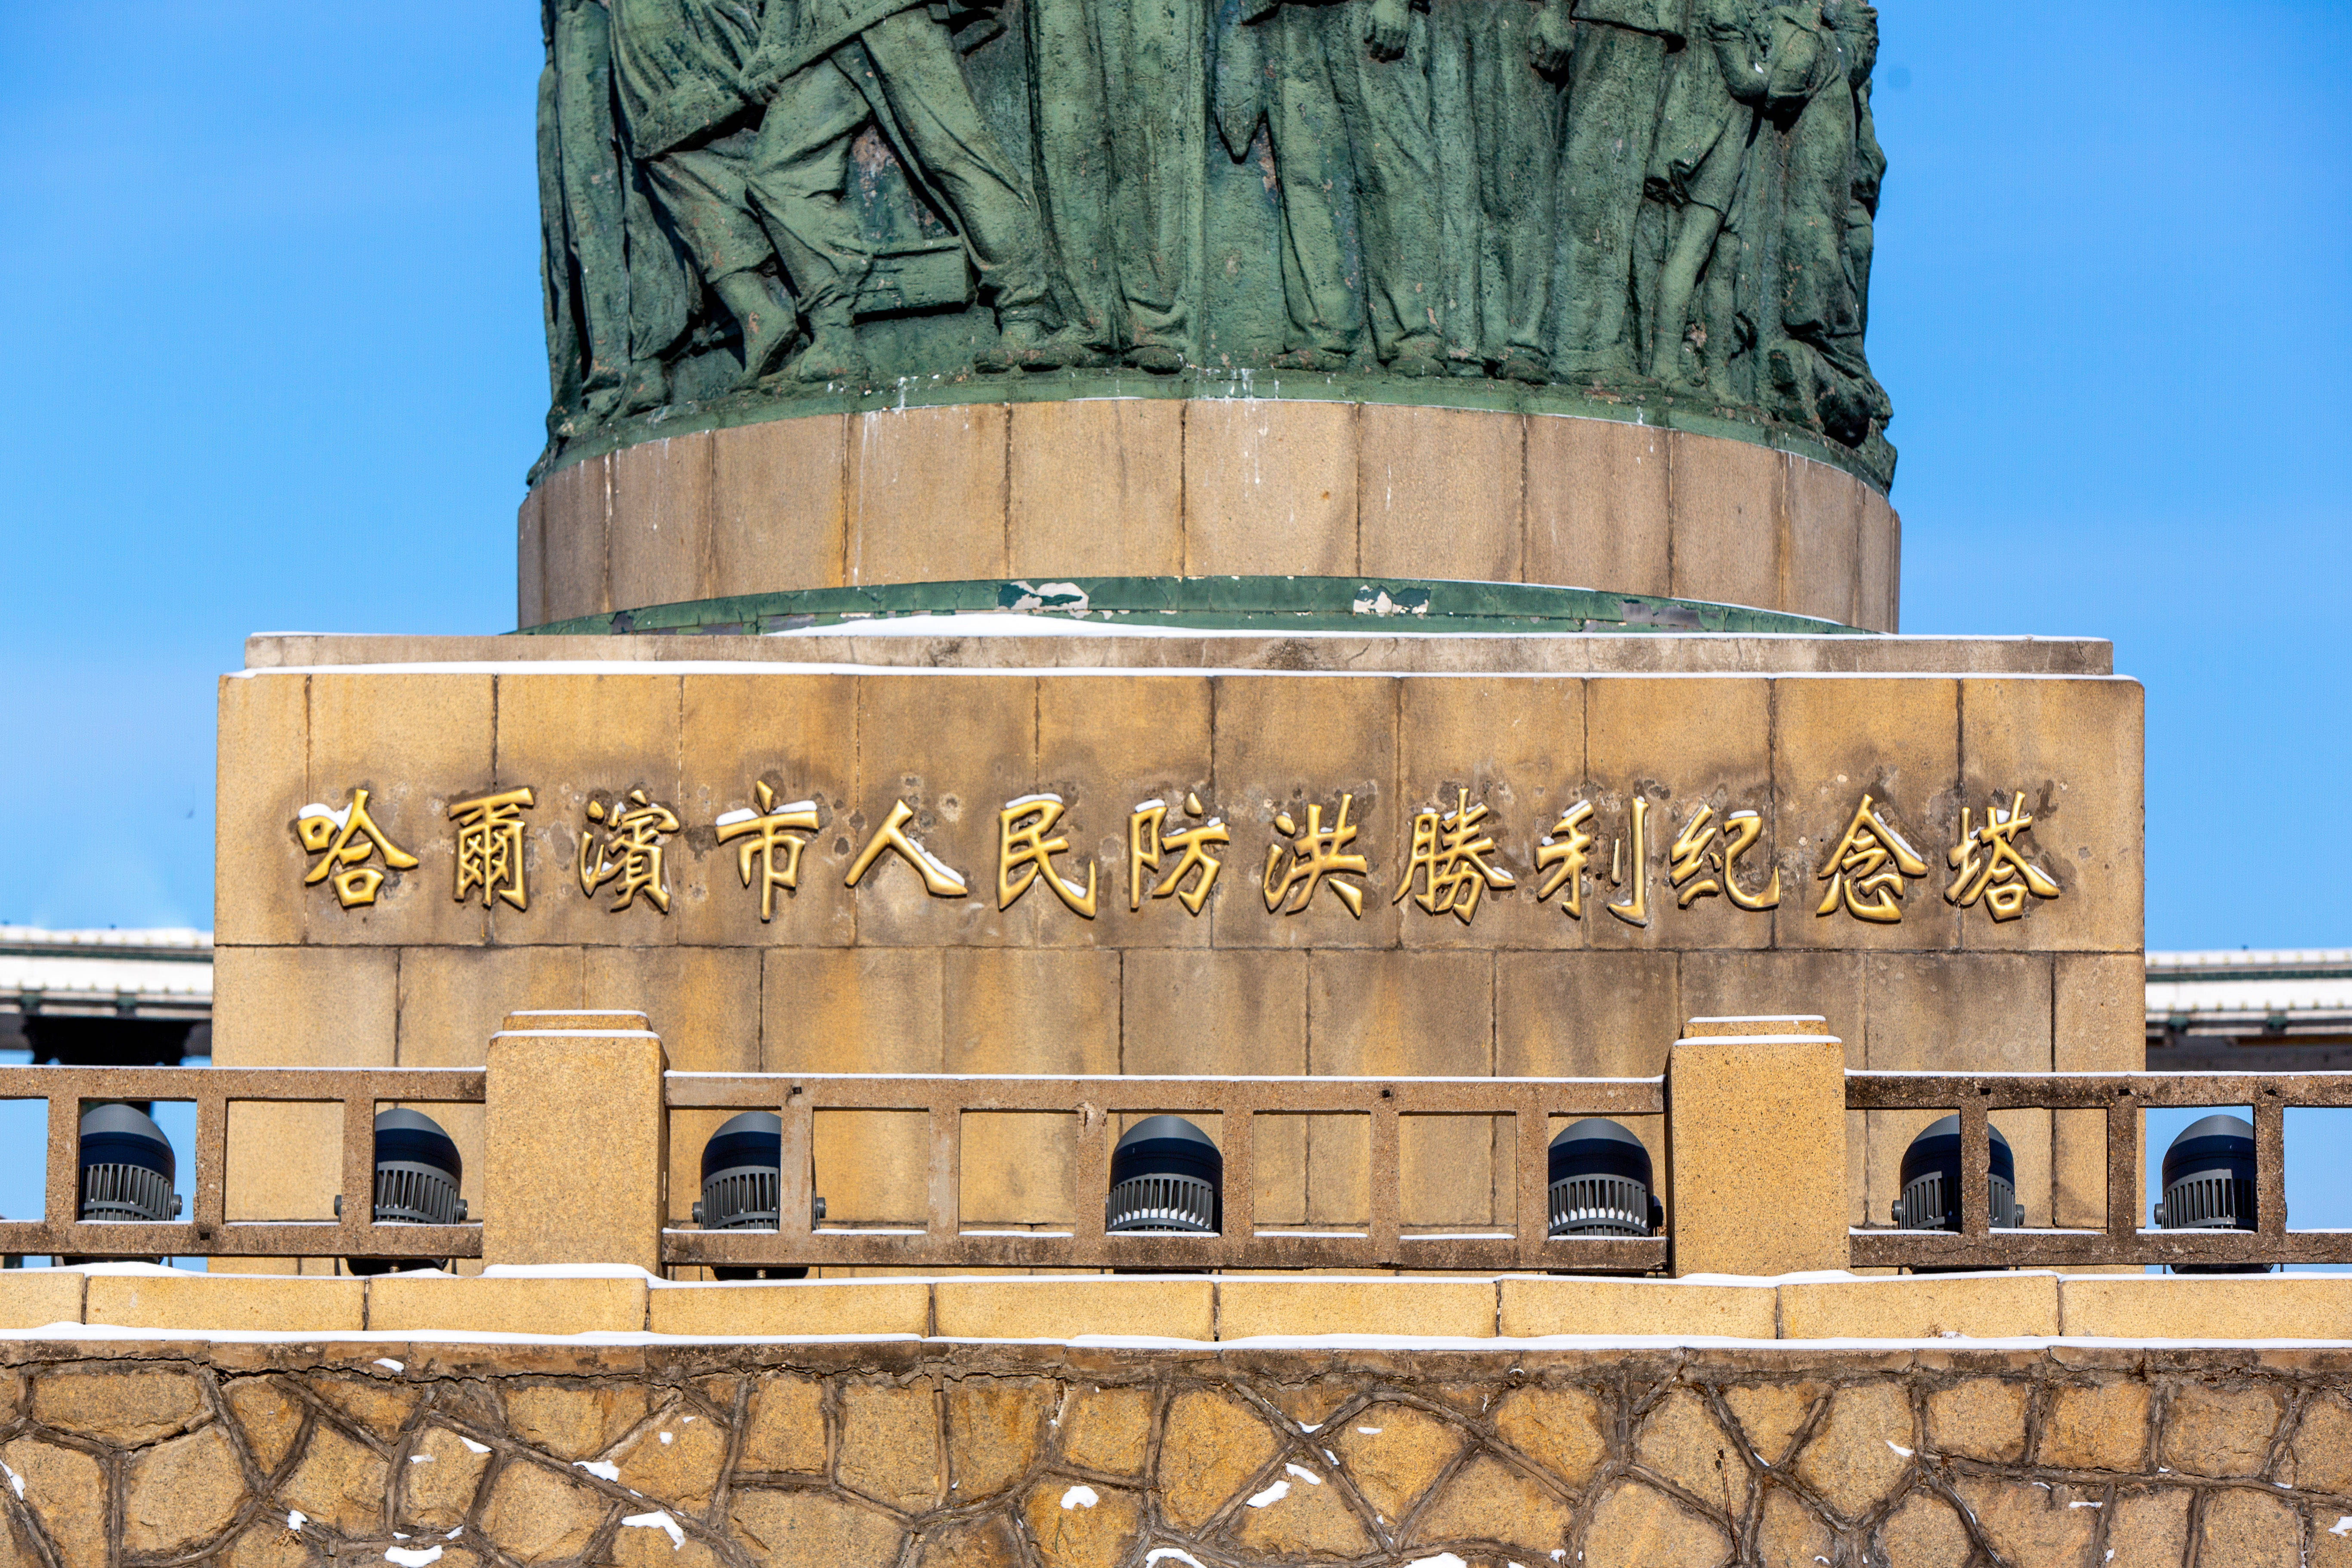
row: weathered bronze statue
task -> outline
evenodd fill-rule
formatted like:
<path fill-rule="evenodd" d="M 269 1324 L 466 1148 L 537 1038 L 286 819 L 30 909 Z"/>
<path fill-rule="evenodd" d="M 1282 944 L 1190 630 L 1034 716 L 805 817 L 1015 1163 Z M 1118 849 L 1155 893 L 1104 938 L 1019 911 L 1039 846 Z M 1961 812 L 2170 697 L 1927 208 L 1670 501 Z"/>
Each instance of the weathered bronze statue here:
<path fill-rule="evenodd" d="M 1869 117 L 1877 14 L 1852 0 L 543 0 L 541 159 L 553 444 L 625 438 L 635 416 L 723 403 L 836 408 L 992 375 L 1030 376 L 1028 395 L 1084 395 L 1099 379 L 1146 371 L 1177 390 L 1258 370 L 1331 379 L 1332 395 L 1391 376 L 1485 382 L 1495 405 L 1652 405 L 1809 435 L 1849 449 L 1866 471 L 1891 473 L 1890 404 L 1864 354 L 1874 216 L 1885 165 Z"/>

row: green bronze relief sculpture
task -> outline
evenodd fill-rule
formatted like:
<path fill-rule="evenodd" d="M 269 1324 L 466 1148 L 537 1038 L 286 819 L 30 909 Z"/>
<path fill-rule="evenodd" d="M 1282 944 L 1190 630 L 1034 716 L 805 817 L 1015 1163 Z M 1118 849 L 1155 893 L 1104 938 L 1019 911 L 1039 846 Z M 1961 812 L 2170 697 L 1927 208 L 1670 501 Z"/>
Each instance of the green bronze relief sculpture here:
<path fill-rule="evenodd" d="M 906 400 L 1054 395 L 1258 393 L 1572 410 L 1598 404 L 1686 415 L 1826 442 L 1885 483 L 1892 409 L 1864 353 L 1874 219 L 1885 165 L 1869 115 L 1877 13 L 1851 0 L 543 0 L 539 150 L 551 397 L 548 461 L 643 436 L 685 414 L 706 423 Z"/>

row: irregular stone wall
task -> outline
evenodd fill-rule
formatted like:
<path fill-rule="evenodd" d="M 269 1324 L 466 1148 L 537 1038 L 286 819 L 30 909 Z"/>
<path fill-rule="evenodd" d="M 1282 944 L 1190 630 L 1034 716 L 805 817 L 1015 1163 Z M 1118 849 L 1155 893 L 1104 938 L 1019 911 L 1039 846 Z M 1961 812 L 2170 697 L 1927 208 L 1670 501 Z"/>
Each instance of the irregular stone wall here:
<path fill-rule="evenodd" d="M 2199 1349 L 1380 1352 L 1311 1348 L 1226 1352 L 900 1342 L 589 1348 L 547 1345 L 82 1345 L 18 1342 L 5 1355 L 8 1555 L 47 1568 L 209 1561 L 235 1568 L 389 1561 L 404 1568 L 667 1563 L 677 1568 L 1122 1568 L 1147 1564 L 1464 1563 L 1948 1565 L 2352 1564 L 2352 1351 Z"/>

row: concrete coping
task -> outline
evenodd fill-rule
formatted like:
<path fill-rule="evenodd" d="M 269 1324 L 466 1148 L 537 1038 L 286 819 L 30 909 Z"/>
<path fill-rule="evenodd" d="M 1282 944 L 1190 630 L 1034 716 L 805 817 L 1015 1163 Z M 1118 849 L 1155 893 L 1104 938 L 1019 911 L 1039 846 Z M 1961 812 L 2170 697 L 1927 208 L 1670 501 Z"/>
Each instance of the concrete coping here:
<path fill-rule="evenodd" d="M 1063 1341 L 1091 1337 L 1203 1342 L 1622 1339 L 1644 1341 L 1906 1342 L 2080 1339 L 2144 1342 L 2352 1342 L 2352 1276 L 2165 1277 L 2029 1271 L 1870 1278 L 1835 1271 L 1759 1278 L 1707 1276 L 1656 1280 L 1514 1274 L 1478 1278 L 1383 1276 L 992 1276 L 828 1279 L 773 1283 L 669 1282 L 622 1267 L 548 1268 L 464 1279 L 428 1270 L 365 1279 L 212 1274 L 121 1264 L 15 1271 L 0 1276 L 0 1334 L 49 1333 L 80 1325 L 118 1337 L 142 1331 L 207 1337 L 408 1334 L 437 1338 L 648 1335 L 664 1338 L 796 1340 L 871 1336 Z"/>

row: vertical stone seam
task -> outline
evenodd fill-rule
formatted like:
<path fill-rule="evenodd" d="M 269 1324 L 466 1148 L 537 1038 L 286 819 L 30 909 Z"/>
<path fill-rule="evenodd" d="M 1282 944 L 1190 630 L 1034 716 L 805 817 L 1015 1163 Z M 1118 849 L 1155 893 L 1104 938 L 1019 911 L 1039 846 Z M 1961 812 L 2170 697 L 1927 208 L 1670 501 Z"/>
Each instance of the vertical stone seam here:
<path fill-rule="evenodd" d="M 1664 521 L 1666 565 L 1665 597 L 1682 597 L 1682 588 L 1677 576 L 1676 545 L 1681 519 L 1678 479 L 1679 436 L 1671 429 L 1661 433 L 1662 462 L 1665 471 L 1665 517 Z"/>
<path fill-rule="evenodd" d="M 704 432 L 705 455 L 704 495 L 701 541 L 698 552 L 697 598 L 707 598 L 718 596 L 718 577 L 719 478 L 717 458 L 718 430 Z"/>
<path fill-rule="evenodd" d="M 1189 523 L 1189 468 L 1188 458 L 1189 417 L 1192 399 L 1180 398 L 1176 400 L 1177 420 L 1176 572 L 1181 576 L 1187 573 L 1190 562 Z"/>
<path fill-rule="evenodd" d="M 1352 571 L 1360 576 L 1363 571 L 1363 523 L 1364 489 L 1362 474 L 1362 404 L 1349 404 L 1349 456 L 1353 477 L 1350 513 L 1352 533 L 1350 563 Z"/>
<path fill-rule="evenodd" d="M 314 730 L 313 707 L 315 677 L 306 674 L 301 679 L 301 753 L 303 761 L 303 789 L 310 802 L 320 799 L 313 770 L 314 755 L 312 742 Z M 299 917 L 298 942 L 306 946 L 310 943 L 310 920 L 313 905 L 305 889 L 298 892 Z"/>
<path fill-rule="evenodd" d="M 1799 569 L 1793 467 L 1801 459 L 1791 453 L 1780 452 L 1774 466 L 1774 574 L 1776 606 L 1785 613 L 1794 610 L 1798 603 L 1795 587 Z"/>
<path fill-rule="evenodd" d="M 1009 402 L 996 405 L 1003 423 L 1001 477 L 999 486 L 1000 528 L 1003 553 L 1001 558 L 1004 574 L 1010 576 L 1013 571 L 1013 552 L 1012 503 L 1012 477 L 1013 466 L 1013 405 Z"/>
<path fill-rule="evenodd" d="M 613 455 L 608 454 L 597 459 L 602 492 L 602 523 L 600 545 L 601 573 L 601 609 L 609 614 L 614 607 L 612 550 L 615 504 L 613 468 Z"/>
<path fill-rule="evenodd" d="M 839 525 L 835 546 L 835 584 L 841 586 L 848 586 L 849 539 L 851 518 L 850 462 L 849 454 L 852 416 L 845 413 L 835 416 L 840 422 L 839 459 L 837 466 L 837 518 Z"/>

